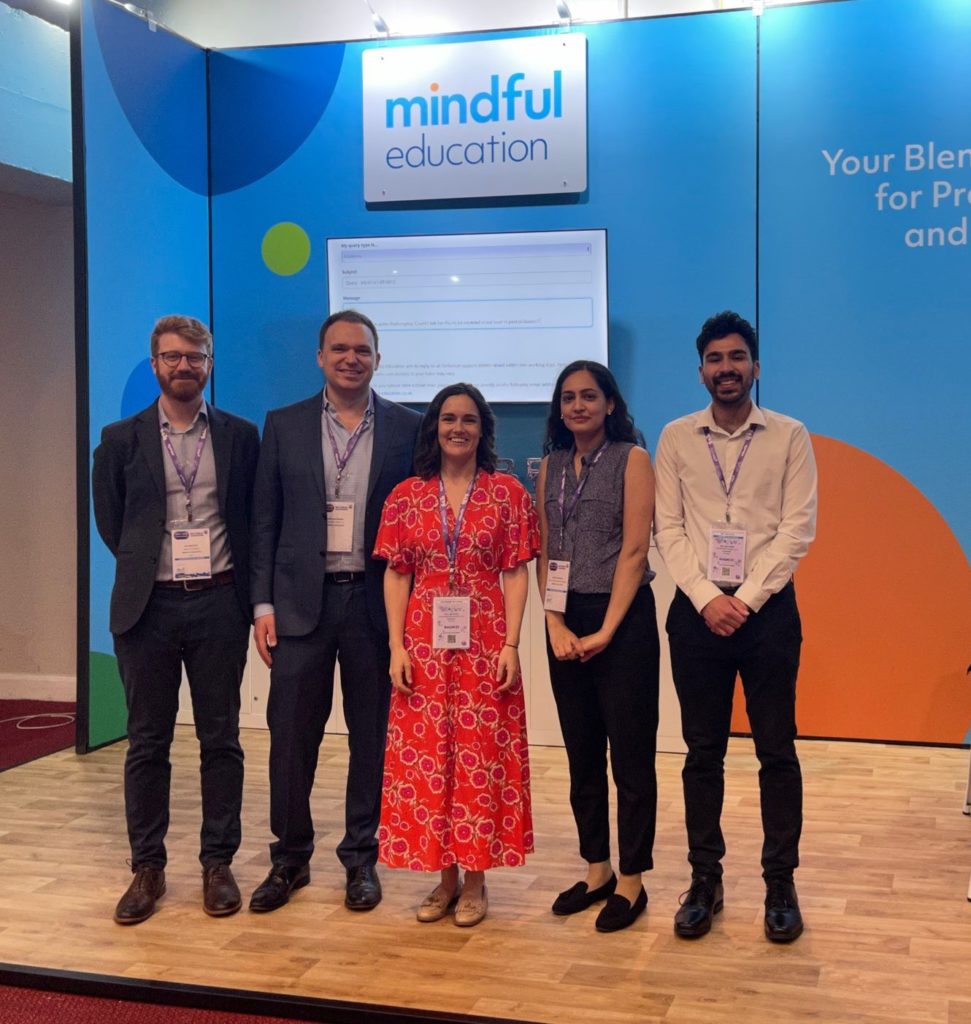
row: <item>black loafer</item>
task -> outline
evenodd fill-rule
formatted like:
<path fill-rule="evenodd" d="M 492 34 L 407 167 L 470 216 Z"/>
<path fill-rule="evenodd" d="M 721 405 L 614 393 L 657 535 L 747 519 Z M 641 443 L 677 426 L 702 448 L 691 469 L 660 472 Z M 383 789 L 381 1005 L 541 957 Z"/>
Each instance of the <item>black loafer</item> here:
<path fill-rule="evenodd" d="M 781 943 L 792 942 L 802 934 L 804 926 L 793 882 L 789 879 L 771 879 L 766 882 L 767 890 L 765 902 L 765 934 L 770 941 Z"/>
<path fill-rule="evenodd" d="M 382 896 L 381 886 L 374 865 L 363 865 L 347 868 L 347 878 L 345 902 L 345 906 L 349 909 L 357 911 L 367 911 L 372 909 L 380 903 Z"/>
<path fill-rule="evenodd" d="M 612 874 L 611 878 L 603 885 L 593 890 L 589 890 L 586 882 L 579 882 L 570 888 L 560 893 L 552 904 L 552 912 L 559 916 L 567 916 L 587 909 L 594 904 L 606 899 L 613 894 L 616 888 L 617 880 L 616 875 Z"/>
<path fill-rule="evenodd" d="M 597 917 L 595 927 L 598 932 L 612 932 L 624 929 L 633 924 L 647 906 L 648 900 L 647 894 L 642 885 L 638 895 L 632 905 L 626 898 L 615 893 L 609 896 L 606 904 Z"/>
<path fill-rule="evenodd" d="M 684 938 L 698 938 L 708 933 L 711 929 L 713 916 L 723 909 L 723 886 L 721 880 L 713 876 L 697 876 L 692 879 L 691 885 L 674 919 L 674 930 L 677 935 Z"/>
<path fill-rule="evenodd" d="M 253 893 L 250 899 L 249 908 L 252 912 L 262 913 L 274 911 L 287 903 L 292 892 L 305 886 L 310 883 L 310 871 L 308 863 L 297 867 L 281 865 L 274 865 L 266 878 Z"/>

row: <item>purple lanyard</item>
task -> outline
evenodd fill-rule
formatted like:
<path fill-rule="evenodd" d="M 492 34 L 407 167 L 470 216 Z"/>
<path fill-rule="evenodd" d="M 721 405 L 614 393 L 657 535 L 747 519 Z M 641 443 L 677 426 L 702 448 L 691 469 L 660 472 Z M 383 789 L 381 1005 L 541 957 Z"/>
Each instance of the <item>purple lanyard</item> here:
<path fill-rule="evenodd" d="M 705 427 L 704 432 L 710 455 L 726 498 L 726 521 L 731 522 L 729 509 L 732 492 L 739 474 L 740 469 L 751 443 L 755 430 L 754 424 L 746 433 L 745 439 L 736 461 L 730 482 L 726 483 L 726 479 L 710 435 L 710 429 Z"/>
<path fill-rule="evenodd" d="M 369 392 L 368 407 L 361 421 L 350 435 L 343 453 L 339 450 L 332 426 L 330 413 L 325 409 L 325 421 L 332 452 L 337 469 L 337 476 L 335 496 L 340 498 L 340 490 L 342 475 L 351 458 L 356 447 L 373 414 L 373 393 Z"/>
<path fill-rule="evenodd" d="M 201 462 L 202 453 L 208 436 L 208 422 L 203 429 L 196 447 L 190 474 L 187 476 L 170 439 L 169 427 L 165 425 L 159 426 L 163 443 L 185 492 L 185 503 L 187 519 L 190 523 L 193 520 L 191 494 Z"/>
<path fill-rule="evenodd" d="M 565 500 L 565 491 L 568 463 L 564 464 L 562 472 L 557 503 L 560 516 L 560 534 L 561 548 L 566 525 L 576 509 L 592 469 L 600 459 L 610 444 L 610 440 L 605 440 L 589 462 L 583 459 L 583 465 L 576 489 L 568 506 Z"/>
<path fill-rule="evenodd" d="M 454 586 L 459 537 L 467 505 L 475 487 L 478 471 L 476 470 L 469 484 L 456 518 L 454 535 L 449 532 L 447 521 L 447 514 L 448 508 L 443 478 L 439 476 L 438 486 L 439 492 L 439 506 L 445 551 L 449 564 L 449 588 Z"/>

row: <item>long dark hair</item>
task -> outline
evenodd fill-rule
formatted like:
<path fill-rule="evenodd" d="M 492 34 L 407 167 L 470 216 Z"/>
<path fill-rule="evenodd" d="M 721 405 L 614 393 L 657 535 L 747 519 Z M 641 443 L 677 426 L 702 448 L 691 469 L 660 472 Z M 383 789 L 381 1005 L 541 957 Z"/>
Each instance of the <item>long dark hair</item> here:
<path fill-rule="evenodd" d="M 469 396 L 476 404 L 480 418 L 481 432 L 476 454 L 477 467 L 491 474 L 496 471 L 495 432 L 495 417 L 485 399 L 476 387 L 467 383 L 457 383 L 445 387 L 433 398 L 425 413 L 420 428 L 414 463 L 417 475 L 427 480 L 438 474 L 441 468 L 441 452 L 438 440 L 438 422 L 442 407 L 448 398 L 461 395 Z"/>
<path fill-rule="evenodd" d="M 577 360 L 566 366 L 560 373 L 556 381 L 546 426 L 546 433 L 543 450 L 546 455 L 555 450 L 572 448 L 574 443 L 573 433 L 564 424 L 560 409 L 563 384 L 570 375 L 579 371 L 588 371 L 607 400 L 614 403 L 613 411 L 605 417 L 605 430 L 607 439 L 613 441 L 628 442 L 639 445 L 644 445 L 643 435 L 635 427 L 615 378 L 607 367 L 597 362 L 588 360 Z"/>

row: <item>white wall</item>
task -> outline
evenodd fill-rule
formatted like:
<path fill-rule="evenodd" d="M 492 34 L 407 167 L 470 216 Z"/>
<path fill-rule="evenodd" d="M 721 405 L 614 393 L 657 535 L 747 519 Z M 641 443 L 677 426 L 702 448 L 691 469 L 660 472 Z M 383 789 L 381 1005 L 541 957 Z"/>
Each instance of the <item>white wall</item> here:
<path fill-rule="evenodd" d="M 0 566 L 0 697 L 35 696 L 74 698 L 76 623 L 75 378 L 73 296 L 73 212 L 70 205 L 42 202 L 0 191 L 0 481 Z"/>

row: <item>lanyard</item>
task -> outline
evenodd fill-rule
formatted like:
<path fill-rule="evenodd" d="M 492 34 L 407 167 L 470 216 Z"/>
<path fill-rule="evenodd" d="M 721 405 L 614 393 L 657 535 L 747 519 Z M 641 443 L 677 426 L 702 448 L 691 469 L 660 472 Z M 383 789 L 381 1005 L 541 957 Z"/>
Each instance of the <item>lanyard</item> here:
<path fill-rule="evenodd" d="M 719 480 L 726 497 L 726 522 L 731 522 L 730 515 L 730 505 L 732 492 L 739 474 L 740 468 L 750 446 L 755 430 L 754 424 L 748 430 L 734 467 L 730 482 L 726 483 L 726 479 L 710 435 L 709 427 L 704 427 L 704 432 L 710 455 L 712 460 Z"/>
<path fill-rule="evenodd" d="M 469 483 L 455 520 L 455 529 L 454 534 L 450 533 L 447 522 L 447 512 L 448 508 L 443 478 L 439 475 L 439 506 L 445 551 L 449 564 L 449 585 L 450 589 L 454 587 L 459 536 L 467 505 L 473 492 L 478 474 L 477 469 Z"/>
<path fill-rule="evenodd" d="M 557 502 L 560 516 L 560 544 L 562 548 L 565 526 L 574 513 L 576 509 L 592 469 L 600 459 L 610 444 L 610 440 L 605 440 L 589 462 L 584 459 L 577 487 L 568 505 L 565 499 L 565 491 L 568 463 L 563 466 Z"/>
<path fill-rule="evenodd" d="M 185 503 L 187 520 L 191 522 L 193 518 L 192 511 L 191 492 L 195 482 L 200 465 L 202 454 L 208 435 L 208 422 L 203 429 L 196 447 L 190 473 L 187 475 L 171 441 L 168 425 L 161 425 L 160 430 L 163 443 L 185 492 Z"/>
<path fill-rule="evenodd" d="M 330 413 L 325 409 L 324 415 L 327 432 L 337 470 L 335 496 L 340 498 L 340 490 L 343 471 L 348 464 L 359 441 L 373 414 L 373 393 L 369 393 L 368 407 L 361 421 L 350 435 L 343 453 L 339 449 L 332 427 Z"/>

